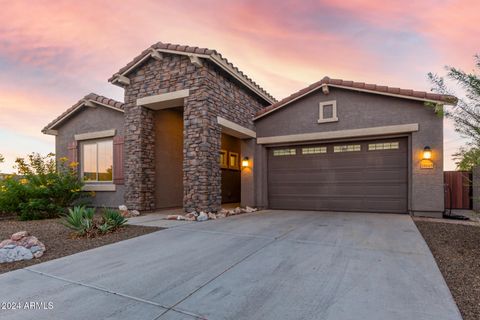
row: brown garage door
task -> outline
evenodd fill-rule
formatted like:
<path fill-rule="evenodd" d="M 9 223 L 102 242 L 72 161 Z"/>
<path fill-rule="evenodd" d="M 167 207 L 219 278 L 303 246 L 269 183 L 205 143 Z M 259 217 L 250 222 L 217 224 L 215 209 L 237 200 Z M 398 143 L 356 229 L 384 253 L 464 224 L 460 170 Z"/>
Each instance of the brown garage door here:
<path fill-rule="evenodd" d="M 407 213 L 407 138 L 395 139 L 308 145 L 270 148 L 268 158 L 268 185 L 269 207 L 275 209 L 328 210 L 337 211 L 386 212 Z"/>

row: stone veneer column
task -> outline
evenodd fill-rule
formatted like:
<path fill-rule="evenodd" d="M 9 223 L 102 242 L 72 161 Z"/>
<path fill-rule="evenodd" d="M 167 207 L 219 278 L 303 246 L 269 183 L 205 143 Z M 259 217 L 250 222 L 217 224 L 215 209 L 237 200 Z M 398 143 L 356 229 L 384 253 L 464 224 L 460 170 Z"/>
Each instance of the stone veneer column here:
<path fill-rule="evenodd" d="M 125 203 L 129 209 L 134 209 L 142 211 L 150 211 L 155 209 L 154 191 L 155 185 L 155 163 L 154 140 L 154 128 L 153 111 L 140 106 L 136 106 L 135 102 L 131 102 L 126 106 L 125 119 L 125 151 L 126 155 L 125 168 L 126 189 L 125 192 Z"/>
<path fill-rule="evenodd" d="M 201 98 L 200 90 L 186 99 L 184 110 L 184 174 L 183 178 L 184 190 L 184 209 L 188 212 L 195 211 L 218 211 L 221 206 L 221 172 L 218 160 L 221 140 L 221 131 L 217 123 L 216 117 L 211 114 L 208 107 L 208 100 Z"/>

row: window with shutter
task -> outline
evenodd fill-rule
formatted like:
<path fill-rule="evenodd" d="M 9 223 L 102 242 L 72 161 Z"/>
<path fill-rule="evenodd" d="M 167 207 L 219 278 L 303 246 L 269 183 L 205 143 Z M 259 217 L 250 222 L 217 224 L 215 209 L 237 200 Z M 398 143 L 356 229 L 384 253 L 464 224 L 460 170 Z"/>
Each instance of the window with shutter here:
<path fill-rule="evenodd" d="M 113 172 L 114 170 L 113 179 L 114 184 L 124 184 L 124 136 L 115 136 L 113 139 Z"/>
<path fill-rule="evenodd" d="M 67 155 L 69 163 L 70 162 L 76 162 L 78 161 L 77 152 L 78 148 L 77 143 L 77 141 L 72 141 L 68 143 L 68 155 Z"/>

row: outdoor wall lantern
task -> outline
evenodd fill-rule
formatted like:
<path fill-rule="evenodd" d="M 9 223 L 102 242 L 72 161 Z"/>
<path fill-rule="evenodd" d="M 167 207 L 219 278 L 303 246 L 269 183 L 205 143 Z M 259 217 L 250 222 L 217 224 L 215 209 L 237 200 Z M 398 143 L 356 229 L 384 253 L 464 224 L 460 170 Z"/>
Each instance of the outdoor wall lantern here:
<path fill-rule="evenodd" d="M 430 147 L 429 146 L 425 146 L 423 152 L 423 160 L 431 160 L 432 156 L 432 151 Z"/>
<path fill-rule="evenodd" d="M 430 147 L 429 146 L 425 146 L 423 150 L 423 156 L 421 161 L 420 162 L 420 168 L 423 169 L 432 169 L 434 168 L 434 164 L 432 160 L 432 151 Z"/>
<path fill-rule="evenodd" d="M 249 167 L 249 159 L 248 157 L 244 157 L 242 161 L 242 167 L 244 168 Z"/>

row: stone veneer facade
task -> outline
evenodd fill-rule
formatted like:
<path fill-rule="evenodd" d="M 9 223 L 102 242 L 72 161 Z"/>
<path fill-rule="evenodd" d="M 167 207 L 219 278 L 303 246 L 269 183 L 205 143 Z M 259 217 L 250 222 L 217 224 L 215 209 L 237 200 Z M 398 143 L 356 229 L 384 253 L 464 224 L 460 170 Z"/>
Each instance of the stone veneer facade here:
<path fill-rule="evenodd" d="M 207 211 L 217 211 L 221 205 L 221 172 L 218 161 L 221 139 L 221 129 L 217 122 L 217 115 L 247 128 L 253 129 L 253 115 L 268 103 L 232 78 L 224 71 L 203 58 L 203 67 L 193 65 L 187 56 L 164 53 L 161 61 L 150 59 L 127 76 L 131 84 L 125 87 L 125 149 L 126 153 L 125 172 L 126 185 L 125 202 L 129 208 L 145 211 L 155 210 L 154 190 L 155 186 L 155 144 L 153 115 L 155 111 L 136 105 L 136 100 L 143 97 L 186 89 L 190 91 L 184 103 L 184 158 L 183 163 L 184 207 L 186 211 L 200 210 Z"/>

